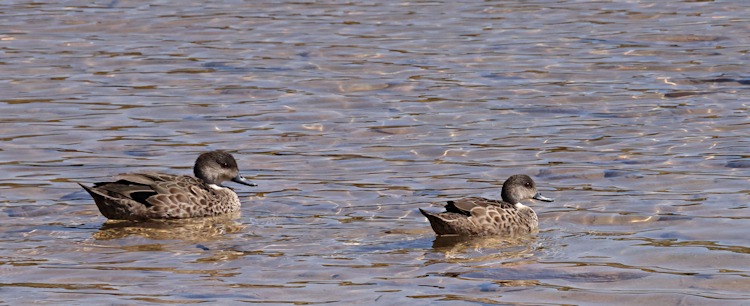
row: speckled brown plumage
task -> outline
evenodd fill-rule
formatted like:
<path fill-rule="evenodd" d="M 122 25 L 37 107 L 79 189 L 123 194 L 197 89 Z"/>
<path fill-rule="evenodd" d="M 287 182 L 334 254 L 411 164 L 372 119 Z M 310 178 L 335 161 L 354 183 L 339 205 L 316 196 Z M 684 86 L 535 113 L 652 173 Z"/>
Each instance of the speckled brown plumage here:
<path fill-rule="evenodd" d="M 420 209 L 421 213 L 428 219 L 435 233 L 439 235 L 460 235 L 473 236 L 504 235 L 509 236 L 526 234 L 536 231 L 538 227 L 538 218 L 536 214 L 531 208 L 519 202 L 526 199 L 534 199 L 551 202 L 553 200 L 542 196 L 537 192 L 535 182 L 527 175 L 513 175 L 504 183 L 501 195 L 503 200 L 495 200 L 479 197 L 470 197 L 448 202 L 445 207 L 446 212 L 434 213 Z"/>
<path fill-rule="evenodd" d="M 221 186 L 222 181 L 230 180 L 250 186 L 255 186 L 239 175 L 236 162 L 230 154 L 222 151 L 212 151 L 200 155 L 195 164 L 194 169 L 195 177 L 183 175 L 175 175 L 159 173 L 137 173 L 123 174 L 116 177 L 118 181 L 95 183 L 93 187 L 81 185 L 93 198 L 101 213 L 109 219 L 130 220 L 190 218 L 195 217 L 215 216 L 239 210 L 240 206 L 240 201 L 236 193 L 230 188 Z"/>

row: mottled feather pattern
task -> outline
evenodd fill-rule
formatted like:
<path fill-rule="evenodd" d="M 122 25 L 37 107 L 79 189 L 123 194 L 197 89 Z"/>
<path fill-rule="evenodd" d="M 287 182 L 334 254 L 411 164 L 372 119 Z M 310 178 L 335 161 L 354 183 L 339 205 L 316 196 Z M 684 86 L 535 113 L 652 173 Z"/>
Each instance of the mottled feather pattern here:
<path fill-rule="evenodd" d="M 512 204 L 503 203 L 507 205 L 499 205 L 498 201 L 493 200 L 490 202 L 475 202 L 476 206 L 471 209 L 465 214 L 453 212 L 431 213 L 424 211 L 423 212 L 438 218 L 430 224 L 439 224 L 438 228 L 432 227 L 438 235 L 511 235 L 527 234 L 532 232 L 538 228 L 538 220 L 536 215 L 531 208 L 524 206 L 520 209 L 516 209 Z"/>
<path fill-rule="evenodd" d="M 134 173 L 120 176 L 117 182 L 97 185 L 97 190 L 104 198 L 95 198 L 95 202 L 106 217 L 114 219 L 121 219 L 129 215 L 140 216 L 134 219 L 171 218 L 185 218 L 205 216 L 214 216 L 238 210 L 240 206 L 240 201 L 236 194 L 229 189 L 217 190 L 210 187 L 204 182 L 194 177 L 181 175 L 153 174 Z M 135 201 L 131 194 L 136 192 L 149 192 L 154 193 L 142 202 Z M 112 207 L 111 201 L 105 200 L 117 200 L 125 205 L 123 207 Z"/>

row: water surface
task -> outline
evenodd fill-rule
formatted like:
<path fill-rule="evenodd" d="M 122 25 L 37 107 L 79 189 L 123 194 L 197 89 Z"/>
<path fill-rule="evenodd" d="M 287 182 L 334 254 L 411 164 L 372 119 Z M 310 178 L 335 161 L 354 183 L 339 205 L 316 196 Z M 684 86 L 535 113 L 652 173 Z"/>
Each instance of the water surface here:
<path fill-rule="evenodd" d="M 745 304 L 750 297 L 750 247 L 745 229 L 750 226 L 748 127 L 750 3 L 743 1 L 537 1 L 304 2 L 206 1 L 199 5 L 173 1 L 66 1 L 62 2 L 0 1 L 0 109 L 0 304 L 193 304 L 197 303 L 370 304 L 651 304 L 668 305 Z M 196 155 L 214 148 L 232 151 L 244 173 L 260 187 L 236 186 L 244 205 L 240 214 L 203 219 L 138 223 L 105 221 L 90 198 L 77 184 L 106 180 L 117 173 L 142 170 L 189 174 Z M 465 196 L 497 197 L 503 180 L 516 172 L 530 174 L 553 203 L 530 203 L 540 215 L 541 233 L 515 239 L 488 238 L 464 240 L 436 239 L 418 208 L 438 210 L 444 201 Z"/>

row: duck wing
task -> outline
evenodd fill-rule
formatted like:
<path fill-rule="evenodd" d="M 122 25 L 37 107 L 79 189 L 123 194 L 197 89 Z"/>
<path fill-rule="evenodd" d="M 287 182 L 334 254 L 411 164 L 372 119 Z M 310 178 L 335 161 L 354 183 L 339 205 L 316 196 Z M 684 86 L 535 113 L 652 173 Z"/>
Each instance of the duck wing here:
<path fill-rule="evenodd" d="M 448 201 L 445 207 L 447 212 L 455 213 L 467 216 L 471 216 L 471 212 L 473 208 L 482 207 L 497 206 L 505 209 L 509 208 L 513 208 L 513 205 L 499 200 L 489 199 L 481 197 L 466 197 L 468 198 L 457 199 L 459 200 Z"/>
<path fill-rule="evenodd" d="M 152 197 L 159 195 L 172 195 L 185 192 L 190 189 L 186 186 L 201 186 L 197 179 L 189 176 L 180 176 L 158 173 L 129 173 L 116 176 L 117 181 L 113 182 L 108 182 L 96 183 L 93 188 L 96 191 L 112 198 L 133 200 L 147 207 L 150 207 L 162 201 L 154 201 L 157 199 Z"/>

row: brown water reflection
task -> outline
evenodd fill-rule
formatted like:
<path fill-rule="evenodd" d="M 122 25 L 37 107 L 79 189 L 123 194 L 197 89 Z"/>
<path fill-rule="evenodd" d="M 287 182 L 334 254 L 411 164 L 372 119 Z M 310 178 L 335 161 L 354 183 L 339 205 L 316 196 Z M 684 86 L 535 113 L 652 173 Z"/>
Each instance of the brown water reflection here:
<path fill-rule="evenodd" d="M 510 2 L 284 2 L 204 1 L 197 5 L 174 1 L 0 2 L 0 86 L 4 94 L 0 101 L 0 304 L 153 304 L 234 303 L 450 304 L 746 304 L 749 296 L 747 228 L 749 224 L 747 63 L 749 3 L 742 1 L 591 2 L 542 0 Z M 144 170 L 189 173 L 196 154 L 212 149 L 228 149 L 240 160 L 244 175 L 261 185 L 252 191 L 241 190 L 242 214 L 217 218 L 137 223 L 106 221 L 76 182 L 92 183 L 122 172 Z M 418 209 L 468 195 L 497 197 L 503 179 L 514 173 L 529 173 L 556 203 L 531 203 L 540 215 L 541 233 L 516 240 L 492 238 L 451 241 L 436 239 Z"/>
<path fill-rule="evenodd" d="M 237 212 L 226 215 L 207 218 L 201 218 L 182 220 L 152 220 L 140 222 L 132 221 L 114 220 L 110 220 L 104 223 L 98 232 L 93 235 L 93 238 L 106 240 L 111 239 L 119 239 L 134 235 L 141 236 L 145 238 L 156 240 L 171 240 L 178 239 L 193 243 L 199 243 L 203 241 L 212 241 L 223 238 L 226 234 L 240 233 L 246 226 L 238 222 L 241 215 Z"/>

